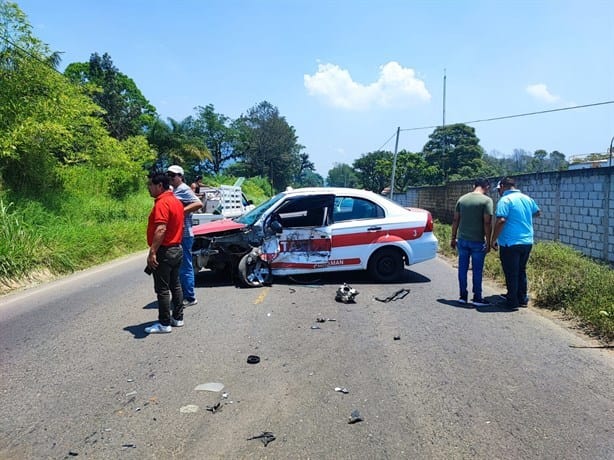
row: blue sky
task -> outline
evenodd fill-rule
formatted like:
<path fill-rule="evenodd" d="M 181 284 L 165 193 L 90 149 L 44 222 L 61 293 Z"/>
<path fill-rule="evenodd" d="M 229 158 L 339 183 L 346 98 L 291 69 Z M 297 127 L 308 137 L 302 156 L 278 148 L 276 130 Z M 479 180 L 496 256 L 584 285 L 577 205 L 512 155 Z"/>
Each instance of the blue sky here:
<path fill-rule="evenodd" d="M 56 51 L 63 51 L 61 68 L 72 62 L 86 62 L 93 52 L 109 53 L 116 67 L 133 80 L 162 117 L 180 120 L 194 113 L 194 107 L 213 104 L 216 111 L 234 119 L 265 99 L 276 106 L 296 132 L 299 140 L 323 177 L 335 163 L 351 163 L 363 154 L 382 148 L 393 152 L 396 128 L 400 126 L 399 150 L 420 151 L 434 129 L 410 130 L 419 127 L 441 125 L 443 117 L 443 73 L 446 68 L 446 123 L 464 122 L 614 100 L 614 2 L 610 0 L 475 1 L 345 0 L 174 0 L 23 0 L 17 2 L 33 26 L 35 35 Z M 486 152 L 509 156 L 514 149 L 558 151 L 570 156 L 607 151 L 614 132 L 614 104 L 473 124 Z"/>

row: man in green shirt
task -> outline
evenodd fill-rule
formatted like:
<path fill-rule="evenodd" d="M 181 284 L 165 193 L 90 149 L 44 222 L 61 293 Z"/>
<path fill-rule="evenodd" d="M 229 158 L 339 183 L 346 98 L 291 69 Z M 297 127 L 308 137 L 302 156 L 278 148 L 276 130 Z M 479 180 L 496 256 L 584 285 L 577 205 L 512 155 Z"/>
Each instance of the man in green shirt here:
<path fill-rule="evenodd" d="M 475 306 L 486 306 L 490 304 L 482 296 L 482 276 L 485 257 L 490 249 L 492 230 L 493 200 L 487 194 L 490 188 L 489 179 L 475 179 L 473 191 L 460 197 L 456 203 L 452 227 L 451 247 L 457 249 L 459 257 L 458 268 L 458 277 L 460 293 L 458 302 L 462 304 L 468 304 L 468 289 L 467 276 L 470 260 L 472 267 L 472 278 L 473 298 L 471 303 Z"/>

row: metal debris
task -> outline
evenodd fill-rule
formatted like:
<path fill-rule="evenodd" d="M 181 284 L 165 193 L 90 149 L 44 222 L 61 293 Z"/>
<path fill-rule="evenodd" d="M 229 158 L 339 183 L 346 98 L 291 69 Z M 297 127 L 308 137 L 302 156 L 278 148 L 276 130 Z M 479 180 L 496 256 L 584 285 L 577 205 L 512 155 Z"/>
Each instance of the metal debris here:
<path fill-rule="evenodd" d="M 360 293 L 355 289 L 350 287 L 347 283 L 343 283 L 337 290 L 335 298 L 336 301 L 346 303 L 353 303 L 355 302 L 354 298 Z"/>
<path fill-rule="evenodd" d="M 218 412 L 220 411 L 222 406 L 221 402 L 218 402 L 212 406 L 206 406 L 206 410 L 211 412 L 214 413 Z"/>
<path fill-rule="evenodd" d="M 317 317 L 316 320 L 317 323 L 323 323 L 329 321 L 333 322 L 337 320 L 333 318 L 329 318 Z"/>
<path fill-rule="evenodd" d="M 364 420 L 360 414 L 358 410 L 353 410 L 349 418 L 348 424 L 352 424 L 363 421 Z"/>
<path fill-rule="evenodd" d="M 394 301 L 402 299 L 409 294 L 410 290 L 411 289 L 408 289 L 404 288 L 397 291 L 393 294 L 383 299 L 376 297 L 375 296 L 375 300 L 386 303 L 392 301 Z"/>
<path fill-rule="evenodd" d="M 347 388 L 337 387 L 334 389 L 336 392 L 340 392 L 344 394 L 348 394 L 349 392 L 349 390 Z"/>
<path fill-rule="evenodd" d="M 260 434 L 246 439 L 249 440 L 260 439 L 266 448 L 268 444 L 276 439 L 274 434 L 271 432 L 263 432 Z"/>

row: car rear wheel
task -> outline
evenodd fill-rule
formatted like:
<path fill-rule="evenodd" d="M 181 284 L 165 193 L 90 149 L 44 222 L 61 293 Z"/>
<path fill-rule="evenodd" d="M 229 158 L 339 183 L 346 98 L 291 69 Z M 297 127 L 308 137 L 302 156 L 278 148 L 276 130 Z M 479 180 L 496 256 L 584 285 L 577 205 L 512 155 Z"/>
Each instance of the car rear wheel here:
<path fill-rule="evenodd" d="M 371 276 L 375 281 L 382 282 L 393 282 L 398 281 L 401 279 L 404 272 L 404 264 L 403 257 L 400 251 L 390 248 L 382 248 L 373 254 L 369 260 L 368 271 Z"/>
<path fill-rule="evenodd" d="M 247 287 L 259 287 L 271 283 L 272 277 L 270 266 L 259 257 L 257 253 L 251 252 L 243 256 L 240 261 L 238 267 L 239 276 L 243 284 Z"/>

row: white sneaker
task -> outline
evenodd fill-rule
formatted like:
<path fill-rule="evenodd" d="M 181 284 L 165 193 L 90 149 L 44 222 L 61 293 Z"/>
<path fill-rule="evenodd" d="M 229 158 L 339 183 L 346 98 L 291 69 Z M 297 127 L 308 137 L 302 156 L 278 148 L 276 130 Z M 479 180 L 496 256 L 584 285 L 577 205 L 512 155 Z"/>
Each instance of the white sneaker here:
<path fill-rule="evenodd" d="M 187 307 L 192 306 L 198 304 L 198 303 L 197 299 L 190 300 L 184 299 L 183 304 L 184 307 Z"/>
<path fill-rule="evenodd" d="M 171 319 L 171 326 L 174 327 L 183 327 L 184 325 L 184 321 L 182 320 L 176 320 L 172 318 Z"/>
<path fill-rule="evenodd" d="M 145 332 L 149 334 L 162 333 L 170 333 L 172 330 L 171 325 L 165 326 L 159 323 L 154 323 L 153 325 L 145 328 Z"/>

